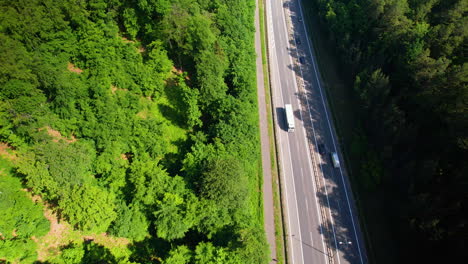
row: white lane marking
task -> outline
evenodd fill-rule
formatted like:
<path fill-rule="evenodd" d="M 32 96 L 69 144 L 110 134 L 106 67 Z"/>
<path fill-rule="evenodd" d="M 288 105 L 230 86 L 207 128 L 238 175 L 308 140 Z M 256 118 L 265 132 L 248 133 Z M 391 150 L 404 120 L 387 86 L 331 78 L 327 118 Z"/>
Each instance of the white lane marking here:
<path fill-rule="evenodd" d="M 306 40 L 308 47 L 308 49 L 312 59 L 312 63 L 317 80 L 318 85 L 321 99 L 325 112 L 327 121 L 331 136 L 335 152 L 340 153 L 337 150 L 331 125 L 329 120 L 328 113 L 323 97 L 321 83 L 317 71 L 315 63 L 315 59 L 312 52 L 307 32 L 307 28 L 303 18 L 302 22 L 303 26 L 306 36 Z M 341 167 L 339 168 L 343 185 L 348 206 L 348 209 L 350 213 L 352 223 L 357 246 L 361 262 L 364 263 L 360 247 L 360 242 L 359 242 L 355 225 L 354 220 L 353 214 L 351 209 L 347 191 Z M 303 16 L 302 5 L 300 0 L 298 0 L 300 14 L 302 18 Z"/>
<path fill-rule="evenodd" d="M 328 209 L 329 214 L 331 223 L 332 230 L 335 246 L 336 251 L 338 256 L 338 246 L 337 242 L 335 229 L 334 224 L 334 219 L 330 209 L 330 203 L 328 193 L 327 184 L 326 184 L 324 176 L 323 175 L 322 180 L 324 187 Z M 316 149 L 318 149 L 318 144 L 312 117 L 308 98 L 307 93 L 305 89 L 305 93 L 307 108 L 309 114 L 309 118 L 311 122 L 314 139 L 314 144 L 315 142 Z M 299 66 L 301 75 L 301 79 L 303 80 L 303 76 L 302 67 L 299 63 Z M 295 52 L 296 50 L 296 55 L 298 55 L 296 39 L 294 37 L 293 39 L 296 47 Z M 319 163 L 320 169 L 323 173 L 323 168 L 321 163 Z M 311 155 L 314 160 L 314 164 L 316 161 L 315 155 Z M 341 258 L 337 257 L 338 261 L 338 264 L 340 264 L 340 259 Z M 294 72 L 292 72 L 293 77 L 294 79 L 296 78 L 294 74 Z M 292 59 L 290 58 L 291 63 L 292 63 Z M 314 180 L 312 177 L 312 181 L 314 182 Z M 296 91 L 297 89 L 297 83 L 296 86 Z M 307 153 L 310 155 L 308 150 Z M 322 244 L 323 242 L 323 237 L 322 239 Z M 310 161 L 310 157 L 309 155 L 309 159 Z M 320 176 L 320 171 L 319 174 Z"/>
<path fill-rule="evenodd" d="M 339 264 L 341 263 L 339 255 L 339 249 L 336 237 L 335 227 L 334 220 L 333 216 L 331 212 L 331 208 L 328 194 L 327 184 L 325 180 L 325 177 L 323 173 L 323 168 L 321 163 L 319 163 L 320 169 L 322 173 L 322 180 L 324 187 L 328 209 L 329 214 L 331 223 L 332 230 L 335 246 L 335 250 L 337 255 L 338 263 Z M 316 149 L 318 149 L 318 145 L 317 138 L 313 121 L 307 93 L 307 91 L 304 86 L 306 100 L 307 108 L 309 114 L 309 118 L 311 122 L 314 139 L 314 141 Z M 299 57 L 298 49 L 297 46 L 296 39 L 294 36 L 293 39 L 296 49 L 295 47 L 296 56 Z M 301 76 L 301 80 L 304 82 L 302 67 L 303 66 L 299 63 L 299 67 Z M 314 163 L 316 163 L 315 155 L 312 155 L 313 159 L 314 159 Z M 288 8 L 290 8 L 289 1 L 288 3 Z M 294 71 L 293 73 L 293 77 L 295 78 Z M 320 171 L 319 174 L 320 176 Z"/>
<path fill-rule="evenodd" d="M 303 248 L 302 239 L 301 224 L 300 226 L 299 214 L 298 203 L 296 198 L 297 196 L 295 185 L 295 180 L 292 163 L 292 156 L 290 147 L 288 148 L 289 152 L 289 155 L 291 171 L 292 172 L 291 175 L 292 177 L 294 195 L 296 203 L 297 222 L 299 230 L 299 236 L 301 255 L 302 263 L 304 263 Z M 289 132 L 287 135 L 288 140 L 287 142 L 289 147 Z"/>
<path fill-rule="evenodd" d="M 288 226 L 288 230 L 291 235 L 291 217 L 290 212 L 291 208 L 289 206 L 288 189 L 286 179 L 284 172 L 281 175 L 283 179 L 285 191 L 286 206 L 286 212 L 288 220 L 287 222 Z M 267 28 L 270 34 L 269 33 L 270 37 L 274 45 L 274 32 L 272 28 L 273 25 L 271 13 L 271 5 L 267 5 L 267 15 L 269 19 L 268 19 L 270 22 Z M 291 251 L 291 254 L 294 255 L 294 249 L 291 238 L 288 238 L 289 242 Z M 274 81 L 279 74 L 272 74 L 271 79 L 272 77 L 272 86 L 275 87 L 274 83 L 278 83 Z M 281 142 L 281 137 L 278 137 L 279 142 L 280 140 L 279 149 L 282 156 L 284 154 Z M 275 50 L 272 46 L 269 50 L 271 54 L 271 58 L 275 58 Z M 280 161 L 282 165 L 281 167 L 284 169 L 284 159 L 281 159 Z M 292 264 L 294 264 L 294 258 L 291 258 L 291 260 Z M 272 66 L 272 70 L 274 71 L 274 69 Z M 281 133 L 277 133 L 278 135 Z"/>
<path fill-rule="evenodd" d="M 302 242 L 301 227 L 299 221 L 298 203 L 296 197 L 297 197 L 295 189 L 294 174 L 293 176 L 292 162 L 290 148 L 288 147 L 291 171 L 293 182 L 293 188 L 294 198 L 296 205 L 296 211 L 297 219 L 296 217 L 298 223 L 297 227 L 299 230 L 299 240 L 300 244 L 301 254 L 302 263 L 304 263 L 303 255 Z M 288 225 L 290 236 L 292 231 L 291 226 L 290 219 L 291 219 L 289 210 L 291 210 L 288 205 L 287 215 L 288 213 Z M 294 264 L 294 248 L 291 236 L 289 239 L 290 243 L 292 257 L 291 259 Z M 276 63 L 276 70 L 280 70 L 279 69 L 278 61 L 275 50 L 272 50 L 273 57 Z M 286 203 L 289 205 L 287 194 L 288 193 L 287 188 L 287 183 L 283 172 L 283 181 L 285 182 L 286 194 Z M 280 87 L 276 87 L 279 89 L 280 100 L 284 103 L 284 102 Z M 288 133 L 286 142 L 289 147 L 289 133 Z M 268 5 L 267 10 L 269 10 L 271 15 L 271 5 Z M 281 159 L 283 169 L 285 168 L 284 163 L 284 159 Z M 282 144 L 280 142 L 280 149 L 283 155 Z M 276 76 L 277 76 L 281 79 L 279 72 Z M 274 31 L 272 33 L 273 37 L 274 37 Z M 281 80 L 279 81 L 281 87 Z M 279 139 L 281 142 L 281 135 Z M 279 134 L 282 132 L 278 133 Z"/>
<path fill-rule="evenodd" d="M 312 173 L 314 172 L 313 168 L 311 164 L 311 159 L 307 142 L 306 137 L 307 134 L 304 126 L 302 126 L 303 132 L 305 136 L 303 138 L 307 149 L 306 151 L 308 158 L 307 157 L 309 167 Z M 326 252 L 324 242 L 323 233 L 323 229 L 321 221 L 320 213 L 318 207 L 317 200 L 315 200 L 316 204 L 317 215 L 319 219 L 318 221 L 320 224 L 320 229 L 322 245 L 323 252 Z M 286 19 L 284 14 L 284 10 L 282 10 L 281 14 L 282 14 L 284 30 L 289 37 L 286 24 Z M 296 93 L 299 94 L 295 76 L 293 70 L 291 70 L 291 73 L 293 77 L 293 82 L 295 89 Z M 314 190 L 314 193 L 317 194 L 317 192 L 315 184 L 314 179 L 312 178 L 312 182 Z M 290 64 L 293 68 L 293 64 L 294 65 L 292 61 L 291 56 L 288 56 Z M 327 254 L 324 254 L 324 258 L 326 263 L 327 263 Z M 289 40 L 288 42 L 287 40 L 287 47 L 289 51 L 290 49 Z M 302 120 L 303 120 L 302 115 L 302 111 L 299 111 L 301 119 Z M 299 105 L 301 105 L 299 98 L 295 98 L 297 99 Z M 336 236 L 335 238 L 335 246 L 336 244 Z M 283 1 L 281 1 L 281 2 L 283 6 Z M 327 201 L 328 199 L 328 194 L 327 196 Z"/>
<path fill-rule="evenodd" d="M 309 232 L 311 244 L 312 247 L 314 247 L 314 243 L 313 239 L 312 232 Z"/>
<path fill-rule="evenodd" d="M 296 188 L 296 183 L 294 179 L 294 170 L 292 164 L 292 158 L 291 149 L 290 147 L 288 148 L 289 152 L 289 163 L 291 166 L 291 171 L 293 183 L 294 196 L 294 200 L 296 200 L 296 205 L 297 221 L 297 225 L 299 229 L 299 242 L 301 251 L 301 255 L 302 263 L 304 263 L 304 252 L 303 248 L 302 239 L 301 224 L 299 220 L 299 205 L 296 198 L 297 197 Z M 287 134 L 288 140 L 288 146 L 289 144 L 289 133 Z"/>

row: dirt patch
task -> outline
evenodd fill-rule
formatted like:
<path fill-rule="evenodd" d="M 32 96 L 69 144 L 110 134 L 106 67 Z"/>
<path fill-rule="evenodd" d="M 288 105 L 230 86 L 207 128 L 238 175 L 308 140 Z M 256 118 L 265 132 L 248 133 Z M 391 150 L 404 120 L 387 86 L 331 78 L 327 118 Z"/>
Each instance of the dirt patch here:
<path fill-rule="evenodd" d="M 173 72 L 178 75 L 182 75 L 183 74 L 183 70 L 179 69 L 177 69 L 177 68 L 173 66 L 172 71 Z"/>
<path fill-rule="evenodd" d="M 127 153 L 122 153 L 119 158 L 122 160 L 130 161 L 131 162 L 133 157 L 133 153 L 129 152 Z"/>
<path fill-rule="evenodd" d="M 111 90 L 112 94 L 115 94 L 116 91 L 128 91 L 128 89 L 124 89 L 116 87 L 115 85 L 111 85 Z"/>
<path fill-rule="evenodd" d="M 65 137 L 61 135 L 61 134 L 59 131 L 55 130 L 48 126 L 41 128 L 39 128 L 39 131 L 41 131 L 45 129 L 47 131 L 48 135 L 52 137 L 54 142 L 58 142 L 61 140 L 63 140 L 67 142 L 68 143 L 72 143 L 77 141 L 76 137 L 72 135 L 71 139 Z"/>
<path fill-rule="evenodd" d="M 144 109 L 146 110 L 143 110 L 137 113 L 136 116 L 141 117 L 139 118 L 145 119 L 147 118 L 149 113 L 148 114 L 148 110 Z"/>
<path fill-rule="evenodd" d="M 39 195 L 33 195 L 32 193 L 32 189 L 22 189 L 22 191 L 27 192 L 28 195 L 31 200 L 35 203 L 41 203 L 42 201 L 42 197 Z"/>
<path fill-rule="evenodd" d="M 177 69 L 177 68 L 173 66 L 172 71 L 174 74 L 179 75 L 183 75 L 184 73 L 185 72 L 181 69 Z M 185 77 L 185 80 L 189 81 L 190 80 L 190 76 L 189 78 L 188 73 Z"/>
<path fill-rule="evenodd" d="M 72 229 L 73 228 L 68 222 L 61 218 L 52 210 L 51 206 L 44 202 L 44 216 L 50 223 L 50 230 L 45 236 L 37 238 L 38 237 L 31 237 L 31 239 L 37 243 L 38 261 L 44 262 L 51 258 L 60 254 L 60 248 L 73 242 L 78 243 L 84 241 L 92 241 L 107 248 L 114 248 L 118 247 L 122 248 L 126 248 L 131 241 L 126 238 L 121 238 L 109 236 L 107 233 L 93 234 L 84 236 L 81 231 Z M 42 198 L 37 195 L 32 195 L 31 198 L 34 202 L 38 201 L 42 202 Z"/>
<path fill-rule="evenodd" d="M 108 248 L 115 247 L 123 247 L 127 246 L 130 242 L 130 240 L 126 238 L 109 237 L 107 233 L 100 233 L 102 234 L 97 234 L 93 235 L 83 236 L 84 241 L 93 241 L 98 244 Z"/>
<path fill-rule="evenodd" d="M 130 40 L 125 37 L 121 37 L 122 41 L 125 43 L 135 43 L 135 41 Z"/>
<path fill-rule="evenodd" d="M 80 74 L 84 71 L 83 70 L 75 66 L 73 63 L 69 62 L 68 61 L 67 69 L 71 72 L 78 73 L 76 74 Z"/>
<path fill-rule="evenodd" d="M 0 156 L 10 161 L 17 159 L 17 157 L 15 153 L 14 152 L 13 148 L 6 143 L 0 142 Z"/>
<path fill-rule="evenodd" d="M 44 237 L 40 238 L 35 238 L 38 243 L 38 250 L 37 248 L 38 256 L 38 260 L 43 261 L 47 260 L 52 252 L 58 252 L 60 246 L 64 246 L 68 244 L 73 240 L 70 235 L 73 231 L 71 225 L 64 221 L 60 222 L 58 216 L 49 208 L 45 204 L 44 213 L 45 218 L 49 220 L 50 224 L 50 231 Z"/>

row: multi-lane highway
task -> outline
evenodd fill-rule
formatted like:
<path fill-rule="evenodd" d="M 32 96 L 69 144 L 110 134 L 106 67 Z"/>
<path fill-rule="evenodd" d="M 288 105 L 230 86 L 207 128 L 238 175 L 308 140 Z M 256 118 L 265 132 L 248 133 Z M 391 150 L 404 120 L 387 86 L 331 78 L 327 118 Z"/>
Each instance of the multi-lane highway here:
<path fill-rule="evenodd" d="M 353 263 L 367 263 L 366 252 L 358 220 L 354 202 L 344 162 L 331 118 L 319 73 L 312 44 L 309 40 L 303 19 L 302 9 L 299 0 L 266 0 L 266 19 L 268 39 L 270 73 L 275 120 L 277 125 L 276 130 L 281 172 L 283 205 L 284 209 L 289 262 L 293 264 L 308 263 L 336 263 L 340 264 Z M 295 118 L 295 131 L 287 133 L 284 109 L 284 104 L 292 104 Z M 337 153 L 341 164 L 339 168 L 333 167 L 330 156 L 331 151 Z"/>

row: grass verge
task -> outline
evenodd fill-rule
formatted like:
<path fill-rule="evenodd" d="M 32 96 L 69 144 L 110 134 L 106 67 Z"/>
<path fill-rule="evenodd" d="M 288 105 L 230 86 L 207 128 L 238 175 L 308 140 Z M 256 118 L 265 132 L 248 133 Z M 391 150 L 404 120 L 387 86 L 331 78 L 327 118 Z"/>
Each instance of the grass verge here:
<path fill-rule="evenodd" d="M 285 258 L 284 235 L 280 194 L 280 190 L 278 182 L 278 175 L 276 144 L 275 145 L 274 132 L 271 98 L 271 94 L 269 82 L 269 76 L 267 54 L 267 49 L 265 25 L 265 19 L 264 0 L 258 0 L 259 7 L 260 29 L 261 40 L 262 62 L 264 76 L 265 94 L 265 98 L 267 109 L 268 130 L 270 150 L 272 180 L 272 184 L 274 204 L 274 212 L 275 234 L 277 258 L 277 263 L 281 264 L 285 263 Z"/>
<path fill-rule="evenodd" d="M 303 2 L 304 12 L 304 21 L 306 22 L 309 36 L 313 36 L 312 41 L 317 60 L 319 71 L 335 125 L 349 174 L 353 192 L 355 198 L 362 230 L 366 238 L 367 252 L 369 263 L 397 263 L 396 248 L 391 239 L 390 226 L 384 204 L 384 193 L 377 190 L 371 191 L 365 189 L 360 182 L 360 167 L 361 157 L 357 157 L 352 150 L 360 134 L 360 129 L 359 104 L 353 92 L 353 79 L 345 79 L 346 75 L 339 66 L 340 61 L 333 48 L 334 44 L 330 41 L 326 32 L 319 26 L 319 22 L 310 2 Z"/>

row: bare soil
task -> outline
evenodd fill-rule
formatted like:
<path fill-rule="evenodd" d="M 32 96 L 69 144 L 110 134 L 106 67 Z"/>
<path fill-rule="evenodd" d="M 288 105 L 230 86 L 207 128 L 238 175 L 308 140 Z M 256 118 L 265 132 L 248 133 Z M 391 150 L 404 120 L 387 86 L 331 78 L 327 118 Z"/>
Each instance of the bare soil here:
<path fill-rule="evenodd" d="M 75 66 L 73 63 L 69 62 L 68 63 L 67 69 L 72 72 L 79 74 L 80 74 L 84 71 L 83 70 Z"/>
<path fill-rule="evenodd" d="M 48 134 L 48 135 L 52 137 L 54 142 L 58 142 L 61 140 L 63 140 L 69 143 L 72 143 L 77 141 L 76 137 L 72 135 L 71 139 L 62 136 L 60 132 L 48 126 L 42 128 L 40 128 L 39 131 L 46 129 Z"/>
<path fill-rule="evenodd" d="M 17 159 L 16 153 L 15 155 L 14 152 L 13 148 L 6 143 L 0 142 L 0 156 L 10 161 Z"/>

